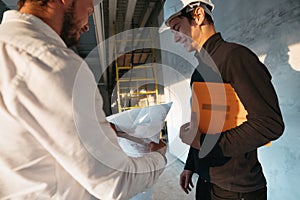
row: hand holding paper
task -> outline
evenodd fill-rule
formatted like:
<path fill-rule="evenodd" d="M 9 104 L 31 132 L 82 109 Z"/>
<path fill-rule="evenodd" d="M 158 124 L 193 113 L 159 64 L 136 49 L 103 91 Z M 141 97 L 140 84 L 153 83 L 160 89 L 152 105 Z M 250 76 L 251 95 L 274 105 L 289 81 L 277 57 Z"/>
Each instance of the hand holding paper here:
<path fill-rule="evenodd" d="M 172 102 L 165 104 L 161 104 L 152 106 L 125 111 L 120 113 L 109 116 L 107 119 L 111 124 L 114 124 L 116 130 L 119 137 L 119 143 L 125 152 L 139 153 L 143 153 L 150 152 L 150 148 L 149 143 L 152 142 L 159 143 L 160 139 L 160 132 L 163 127 L 165 118 L 171 107 Z"/>
<path fill-rule="evenodd" d="M 166 153 L 167 147 L 165 143 L 161 138 L 158 144 L 153 142 L 150 142 L 150 150 L 151 152 L 155 151 L 161 153 L 163 155 L 167 154 Z"/>

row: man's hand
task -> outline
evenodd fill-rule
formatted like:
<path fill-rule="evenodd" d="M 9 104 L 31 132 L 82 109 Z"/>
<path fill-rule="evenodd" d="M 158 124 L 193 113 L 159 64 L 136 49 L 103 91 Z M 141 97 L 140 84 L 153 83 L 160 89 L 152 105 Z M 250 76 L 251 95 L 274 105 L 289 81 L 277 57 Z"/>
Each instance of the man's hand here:
<path fill-rule="evenodd" d="M 116 132 L 117 135 L 117 130 L 115 124 L 111 123 L 110 124 L 111 128 Z"/>
<path fill-rule="evenodd" d="M 189 194 L 189 193 L 192 189 L 193 187 L 194 189 L 194 185 L 192 181 L 193 172 L 189 170 L 185 170 L 181 173 L 180 178 L 180 185 L 183 191 L 187 194 Z"/>
<path fill-rule="evenodd" d="M 166 153 L 167 147 L 165 143 L 161 138 L 158 144 L 153 142 L 150 142 L 150 150 L 151 152 L 156 151 L 162 154 L 163 155 L 167 154 Z"/>
<path fill-rule="evenodd" d="M 191 123 L 187 123 L 181 126 L 180 131 L 180 137 L 182 142 L 195 148 L 199 150 L 200 150 L 200 139 L 201 133 L 198 129 L 198 122 L 196 113 L 192 113 L 191 119 Z"/>

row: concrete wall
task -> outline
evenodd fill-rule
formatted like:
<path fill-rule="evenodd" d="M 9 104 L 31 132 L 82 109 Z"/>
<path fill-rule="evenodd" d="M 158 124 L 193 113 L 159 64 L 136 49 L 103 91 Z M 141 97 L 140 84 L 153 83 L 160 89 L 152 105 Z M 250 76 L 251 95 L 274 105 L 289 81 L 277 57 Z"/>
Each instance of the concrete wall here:
<path fill-rule="evenodd" d="M 300 192 L 298 188 L 300 173 L 300 153 L 299 149 L 300 139 L 299 129 L 300 111 L 300 0 L 267 0 L 263 1 L 255 0 L 250 1 L 232 0 L 223 1 L 221 0 L 215 0 L 215 20 L 217 29 L 222 32 L 225 39 L 238 42 L 249 46 L 253 51 L 257 53 L 268 68 L 273 77 L 273 83 L 278 94 L 281 108 L 285 122 L 286 128 L 283 136 L 270 147 L 262 147 L 259 151 L 259 157 L 262 163 L 268 182 L 269 200 L 279 200 L 283 199 L 296 200 L 300 198 Z"/>
<path fill-rule="evenodd" d="M 300 199 L 300 191 L 298 188 L 300 176 L 300 153 L 299 149 L 300 139 L 299 129 L 300 129 L 300 30 L 300 0 L 267 0 L 263 1 L 255 0 L 250 1 L 240 0 L 214 0 L 215 6 L 214 14 L 216 29 L 221 32 L 224 38 L 229 41 L 234 41 L 246 45 L 256 53 L 265 64 L 273 76 L 273 83 L 279 97 L 279 100 L 286 126 L 284 134 L 281 138 L 273 142 L 272 147 L 263 147 L 259 149 L 259 158 L 263 166 L 268 183 L 268 199 L 273 200 L 280 200 L 285 199 L 292 200 L 296 200 Z M 170 93 L 177 93 L 179 96 L 183 88 L 188 89 L 188 84 L 185 84 L 181 77 L 177 82 L 173 79 L 171 84 L 168 86 Z M 179 46 L 175 44 L 169 44 L 167 40 L 172 40 L 171 32 L 162 34 L 162 46 L 167 43 L 168 49 L 172 50 L 181 51 Z M 164 56 L 163 61 L 170 64 L 169 59 L 175 63 L 173 67 L 183 74 L 187 75 L 190 73 L 182 70 L 175 57 L 171 58 Z M 178 141 L 171 141 L 170 147 L 170 151 L 182 159 L 182 152 L 178 153 L 178 148 L 182 148 Z M 173 131 L 169 132 L 172 138 L 176 138 L 178 129 L 173 128 L 179 122 L 174 123 L 169 118 L 170 125 Z M 184 116 L 179 117 L 182 123 L 190 118 L 186 111 L 184 114 L 180 109 L 171 111 L 174 113 L 183 113 Z M 174 92 L 172 88 L 176 89 L 181 82 L 181 91 Z M 188 102 L 189 96 L 185 92 L 185 100 L 180 100 Z M 169 100 L 178 100 L 171 98 Z"/>

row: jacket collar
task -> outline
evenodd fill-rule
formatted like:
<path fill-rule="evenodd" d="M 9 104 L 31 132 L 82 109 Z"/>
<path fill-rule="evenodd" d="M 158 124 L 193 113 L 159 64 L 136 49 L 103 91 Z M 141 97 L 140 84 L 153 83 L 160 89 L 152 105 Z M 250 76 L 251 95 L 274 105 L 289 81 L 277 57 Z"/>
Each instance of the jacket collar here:
<path fill-rule="evenodd" d="M 196 57 L 198 57 L 204 53 L 202 52 L 205 52 L 209 54 L 210 55 L 212 55 L 219 45 L 218 44 L 223 41 L 224 41 L 224 40 L 221 35 L 222 34 L 218 32 L 213 35 L 205 42 L 200 50 L 201 51 L 196 51 L 195 56 Z"/>

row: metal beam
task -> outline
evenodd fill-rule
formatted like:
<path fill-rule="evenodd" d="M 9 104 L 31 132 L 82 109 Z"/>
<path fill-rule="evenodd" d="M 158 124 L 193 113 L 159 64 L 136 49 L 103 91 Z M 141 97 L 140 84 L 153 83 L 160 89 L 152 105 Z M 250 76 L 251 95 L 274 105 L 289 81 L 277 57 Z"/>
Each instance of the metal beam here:
<path fill-rule="evenodd" d="M 137 0 L 128 0 L 127 8 L 126 13 L 124 25 L 124 31 L 125 31 L 131 28 L 132 19 L 134 14 L 134 11 L 136 6 Z"/>
<path fill-rule="evenodd" d="M 150 2 L 145 14 L 142 21 L 140 25 L 140 27 L 144 27 L 146 24 L 152 12 L 155 7 L 156 2 L 155 4 L 155 2 Z"/>
<path fill-rule="evenodd" d="M 99 55 L 100 67 L 101 71 L 103 74 L 103 79 L 106 84 L 107 82 L 107 75 L 105 72 L 107 65 L 106 56 L 107 50 L 106 52 L 105 39 L 105 28 L 104 24 L 103 7 L 103 1 L 101 1 L 96 7 L 95 5 L 94 14 L 95 33 L 96 34 L 97 46 Z"/>
<path fill-rule="evenodd" d="M 127 8 L 126 13 L 124 24 L 124 26 L 123 30 L 126 31 L 130 29 L 131 28 L 132 28 L 131 26 L 134 13 L 134 11 L 136 6 L 137 0 L 128 0 Z M 124 51 L 127 44 L 127 42 L 122 42 L 119 46 L 119 48 L 118 46 L 120 52 L 122 52 Z M 128 38 L 122 38 L 124 39 L 128 39 L 132 40 L 133 35 L 127 36 L 126 37 Z"/>
<path fill-rule="evenodd" d="M 149 2 L 149 5 L 147 9 L 140 25 L 140 28 L 145 27 L 146 24 L 151 14 L 155 7 L 156 3 L 154 2 Z M 141 36 L 141 34 L 140 33 L 135 37 L 140 38 Z M 135 41 L 134 44 L 134 46 L 137 46 L 137 42 L 139 41 Z M 152 38 L 151 33 L 147 33 L 151 35 L 148 37 Z"/>
<path fill-rule="evenodd" d="M 115 35 L 115 28 L 117 8 L 117 0 L 109 0 L 109 35 L 108 39 L 109 38 Z M 114 60 L 113 59 L 114 55 L 114 44 L 113 42 L 109 42 L 108 47 L 108 61 Z"/>
<path fill-rule="evenodd" d="M 117 4 L 117 0 L 109 0 L 109 36 L 113 36 L 115 33 L 115 27 L 114 27 L 116 22 L 116 18 Z"/>

